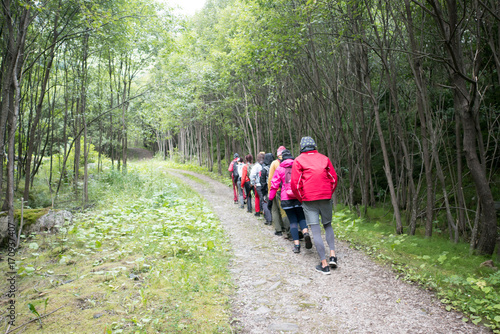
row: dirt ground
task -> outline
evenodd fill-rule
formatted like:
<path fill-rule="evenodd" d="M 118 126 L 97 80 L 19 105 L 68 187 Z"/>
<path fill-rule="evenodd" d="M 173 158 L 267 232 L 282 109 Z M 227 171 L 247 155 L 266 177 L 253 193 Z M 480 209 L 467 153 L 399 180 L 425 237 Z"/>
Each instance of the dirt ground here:
<path fill-rule="evenodd" d="M 205 176 L 190 172 L 170 170 L 171 174 L 178 177 L 206 198 L 221 221 L 232 246 L 234 255 L 230 270 L 237 290 L 232 299 L 232 326 L 236 333 L 279 333 L 283 332 L 302 333 L 491 333 L 487 328 L 462 322 L 463 315 L 453 312 L 447 312 L 432 293 L 398 280 L 390 270 L 375 263 L 361 252 L 349 248 L 348 244 L 336 240 L 336 250 L 339 261 L 339 268 L 334 270 L 331 275 L 323 275 L 313 269 L 320 262 L 314 247 L 307 251 L 303 244 L 300 255 L 292 253 L 292 242 L 274 235 L 273 227 L 264 225 L 264 221 L 233 204 L 233 197 L 231 189 Z M 187 172 L 207 182 L 202 184 L 182 175 Z"/>

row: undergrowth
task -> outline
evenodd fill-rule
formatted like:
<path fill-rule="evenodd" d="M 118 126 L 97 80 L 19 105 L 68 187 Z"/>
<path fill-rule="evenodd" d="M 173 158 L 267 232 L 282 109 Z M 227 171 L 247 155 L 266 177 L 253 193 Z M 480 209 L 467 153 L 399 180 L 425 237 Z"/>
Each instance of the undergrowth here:
<path fill-rule="evenodd" d="M 230 254 L 219 222 L 204 200 L 167 173 L 163 163 L 151 161 L 130 163 L 127 175 L 114 171 L 107 171 L 90 183 L 92 198 L 99 198 L 95 208 L 77 215 L 73 223 L 64 227 L 58 235 L 37 234 L 25 240 L 16 256 L 16 263 L 18 292 L 16 296 L 16 326 L 53 311 L 58 310 L 37 322 L 29 323 L 23 330 L 29 333 L 230 333 L 228 296 L 232 290 L 227 266 Z M 3 280 L 0 285 L 5 291 L 7 282 Z M 4 271 L 7 264 L 4 260 L 1 265 Z"/>
<path fill-rule="evenodd" d="M 494 333 L 500 333 L 500 271 L 494 268 L 480 266 L 482 262 L 491 259 L 483 256 L 469 255 L 469 245 L 464 243 L 454 244 L 444 238 L 436 237 L 429 239 L 418 236 L 396 235 L 393 226 L 388 221 L 390 217 L 385 220 L 371 221 L 359 218 L 346 209 L 342 209 L 334 213 L 334 227 L 337 237 L 351 243 L 352 247 L 363 251 L 384 264 L 390 265 L 400 279 L 407 281 L 417 283 L 426 288 L 435 292 L 448 311 L 456 310 L 464 313 L 463 321 L 470 321 L 476 324 L 480 323 L 492 329 Z"/>

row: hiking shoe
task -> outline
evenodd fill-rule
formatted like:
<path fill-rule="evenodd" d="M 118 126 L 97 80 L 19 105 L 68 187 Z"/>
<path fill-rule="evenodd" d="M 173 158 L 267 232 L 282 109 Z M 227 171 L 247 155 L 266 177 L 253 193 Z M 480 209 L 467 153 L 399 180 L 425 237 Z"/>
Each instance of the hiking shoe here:
<path fill-rule="evenodd" d="M 282 232 L 280 231 L 276 231 L 274 234 L 277 236 L 282 236 Z"/>
<path fill-rule="evenodd" d="M 254 215 L 257 217 L 260 217 L 261 213 L 260 212 L 256 212 Z"/>
<path fill-rule="evenodd" d="M 238 208 L 243 209 L 244 209 L 244 206 L 242 205 Z"/>
<path fill-rule="evenodd" d="M 300 230 L 299 232 L 299 240 L 303 240 L 304 239 L 304 235 Z"/>
<path fill-rule="evenodd" d="M 312 243 L 311 238 L 309 234 L 310 233 L 304 233 L 305 244 L 305 248 L 307 249 L 311 249 L 312 247 Z"/>
<path fill-rule="evenodd" d="M 335 268 L 337 268 L 338 264 L 337 266 L 337 257 L 331 256 L 329 259 L 329 263 L 330 267 Z"/>
<path fill-rule="evenodd" d="M 234 204 L 238 204 L 238 200 L 234 200 Z"/>
<path fill-rule="evenodd" d="M 265 225 L 270 225 L 273 223 L 271 221 L 267 221 L 266 220 Z"/>
<path fill-rule="evenodd" d="M 323 267 L 322 266 L 321 262 L 320 264 L 315 267 L 315 270 L 325 275 L 329 275 L 331 274 L 330 269 L 330 267 L 329 266 Z"/>
<path fill-rule="evenodd" d="M 293 252 L 296 253 L 300 253 L 300 245 L 294 245 Z"/>

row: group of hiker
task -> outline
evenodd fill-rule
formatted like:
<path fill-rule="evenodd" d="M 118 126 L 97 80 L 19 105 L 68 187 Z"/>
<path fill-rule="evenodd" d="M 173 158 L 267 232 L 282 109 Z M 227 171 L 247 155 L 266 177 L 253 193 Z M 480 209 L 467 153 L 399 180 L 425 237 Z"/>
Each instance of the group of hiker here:
<path fill-rule="evenodd" d="M 337 185 L 337 175 L 329 158 L 317 151 L 317 145 L 311 137 L 303 137 L 300 142 L 300 154 L 296 159 L 289 150 L 282 146 L 277 149 L 276 160 L 272 153 L 259 152 L 254 164 L 251 153 L 242 158 L 236 152 L 228 168 L 232 179 L 234 196 L 234 202 L 242 209 L 246 207 L 248 212 L 252 214 L 252 192 L 255 199 L 255 217 L 263 216 L 267 225 L 273 225 L 276 235 L 293 240 L 293 253 L 300 253 L 301 248 L 300 239 L 304 240 L 306 250 L 313 247 L 313 240 L 321 262 L 315 269 L 324 274 L 330 274 L 330 267 L 337 268 L 337 258 L 335 252 L 335 240 L 332 225 L 332 196 Z M 321 233 L 320 216 L 325 232 L 325 236 L 330 252 L 327 256 Z"/>

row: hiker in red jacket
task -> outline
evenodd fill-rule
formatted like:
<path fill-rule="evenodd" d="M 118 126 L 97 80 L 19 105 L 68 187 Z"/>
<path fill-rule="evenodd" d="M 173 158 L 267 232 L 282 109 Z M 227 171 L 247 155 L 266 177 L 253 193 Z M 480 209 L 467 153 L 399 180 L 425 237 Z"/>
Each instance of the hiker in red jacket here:
<path fill-rule="evenodd" d="M 229 165 L 228 170 L 232 179 L 233 188 L 234 196 L 234 204 L 238 204 L 238 194 L 237 181 L 234 176 L 235 176 L 235 173 L 233 173 L 234 168 L 237 166 L 239 158 L 239 154 L 238 153 L 234 153 L 233 159 Z"/>
<path fill-rule="evenodd" d="M 334 232 L 331 224 L 332 220 L 332 196 L 337 185 L 337 175 L 329 158 L 322 154 L 318 153 L 314 140 L 310 137 L 302 137 L 300 144 L 301 154 L 296 158 L 292 168 L 291 183 L 291 187 L 293 192 L 302 205 L 307 222 L 312 232 L 315 246 L 321 261 L 316 270 L 324 274 L 330 274 L 330 267 L 337 268 L 337 258 L 335 254 L 335 243 Z M 321 235 L 321 230 L 319 218 L 320 214 L 325 233 L 326 240 L 330 249 L 330 255 L 328 262 L 326 257 L 324 244 Z"/>

